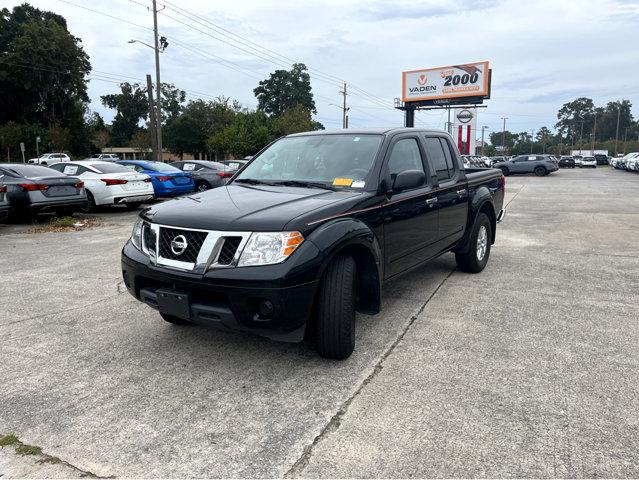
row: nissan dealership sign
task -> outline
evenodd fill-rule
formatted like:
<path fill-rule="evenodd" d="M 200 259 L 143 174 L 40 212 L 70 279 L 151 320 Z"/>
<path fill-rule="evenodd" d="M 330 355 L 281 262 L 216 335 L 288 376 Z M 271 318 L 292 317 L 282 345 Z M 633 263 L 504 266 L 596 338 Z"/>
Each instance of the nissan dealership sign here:
<path fill-rule="evenodd" d="M 448 99 L 468 97 L 488 97 L 490 92 L 489 77 L 489 61 L 420 70 L 404 71 L 402 75 L 402 98 L 404 102 Z"/>

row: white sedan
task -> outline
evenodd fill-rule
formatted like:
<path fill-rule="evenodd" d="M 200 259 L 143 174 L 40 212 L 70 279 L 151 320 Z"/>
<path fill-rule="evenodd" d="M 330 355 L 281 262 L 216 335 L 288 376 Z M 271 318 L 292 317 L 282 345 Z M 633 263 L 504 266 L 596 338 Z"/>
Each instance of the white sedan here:
<path fill-rule="evenodd" d="M 597 165 L 595 157 L 583 157 L 580 164 L 580 168 L 591 167 L 595 169 Z"/>
<path fill-rule="evenodd" d="M 122 165 L 104 161 L 82 160 L 55 164 L 50 167 L 67 175 L 80 178 L 84 183 L 88 201 L 86 211 L 91 211 L 96 205 L 106 205 L 123 204 L 130 208 L 137 208 L 142 203 L 154 198 L 154 190 L 149 175 L 138 173 Z"/>

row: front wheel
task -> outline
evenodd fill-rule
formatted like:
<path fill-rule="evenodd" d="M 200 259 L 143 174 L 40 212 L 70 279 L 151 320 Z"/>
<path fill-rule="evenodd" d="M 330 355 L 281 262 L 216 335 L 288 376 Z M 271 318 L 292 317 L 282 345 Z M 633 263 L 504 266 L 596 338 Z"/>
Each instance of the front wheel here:
<path fill-rule="evenodd" d="M 501 170 L 503 175 L 506 176 L 510 175 L 509 174 L 509 169 L 506 167 L 500 167 Z"/>
<path fill-rule="evenodd" d="M 490 255 L 492 234 L 491 223 L 487 215 L 483 213 L 479 213 L 472 228 L 470 235 L 470 242 L 468 252 L 464 253 L 455 253 L 456 262 L 460 270 L 470 273 L 479 273 L 484 269 L 488 261 Z"/>
<path fill-rule="evenodd" d="M 534 174 L 537 176 L 543 176 L 547 174 L 547 170 L 543 167 L 539 166 L 534 169 Z"/>
<path fill-rule="evenodd" d="M 355 291 L 356 265 L 354 259 L 349 255 L 342 255 L 333 260 L 326 270 L 319 287 L 315 308 L 316 347 L 318 352 L 322 357 L 334 359 L 346 359 L 353 353 L 355 341 Z"/>

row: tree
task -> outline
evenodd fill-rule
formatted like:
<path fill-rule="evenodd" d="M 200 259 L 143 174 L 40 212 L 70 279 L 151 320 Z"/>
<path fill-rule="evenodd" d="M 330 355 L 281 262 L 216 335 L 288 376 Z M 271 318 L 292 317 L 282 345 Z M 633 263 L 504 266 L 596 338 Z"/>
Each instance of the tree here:
<path fill-rule="evenodd" d="M 535 137 L 536 142 L 539 143 L 543 153 L 545 153 L 547 148 L 552 145 L 553 135 L 551 131 L 545 126 L 542 126 L 538 131 Z"/>
<path fill-rule="evenodd" d="M 162 101 L 161 105 L 163 122 L 169 123 L 181 113 L 182 109 L 182 105 L 185 101 L 186 95 L 185 91 L 178 89 L 172 84 L 161 83 L 161 90 Z"/>
<path fill-rule="evenodd" d="M 498 131 L 490 132 L 489 138 L 492 145 L 501 147 L 505 147 L 506 151 L 502 148 L 497 149 L 498 153 L 504 154 L 507 152 L 512 152 L 515 142 L 517 135 L 509 131 L 503 132 L 503 137 L 504 141 L 502 146 L 502 132 Z"/>
<path fill-rule="evenodd" d="M 325 129 L 321 123 L 313 121 L 311 117 L 311 112 L 301 105 L 298 104 L 282 113 L 282 114 L 273 119 L 272 129 L 274 134 L 277 136 L 282 136 L 294 133 Z"/>
<path fill-rule="evenodd" d="M 0 123 L 11 121 L 26 123 L 36 123 L 49 126 L 58 121 L 64 127 L 68 126 L 69 113 L 78 114 L 83 109 L 74 107 L 76 103 L 86 104 L 88 100 L 86 84 L 86 76 L 91 69 L 88 56 L 82 48 L 80 40 L 69 33 L 64 18 L 51 12 L 42 11 L 24 3 L 10 11 L 5 8 L 0 11 L 0 92 L 11 92 L 0 96 Z"/>
<path fill-rule="evenodd" d="M 111 137 L 109 131 L 106 129 L 101 129 L 94 132 L 92 139 L 92 143 L 100 152 L 109 145 Z"/>
<path fill-rule="evenodd" d="M 593 130 L 595 109 L 592 99 L 581 97 L 564 104 L 559 110 L 557 115 L 558 121 L 555 126 L 562 137 L 566 137 L 566 142 L 574 143 L 588 137 L 589 133 Z"/>
<path fill-rule="evenodd" d="M 181 114 L 168 124 L 165 130 L 165 143 L 170 150 L 182 156 L 186 152 L 191 153 L 197 156 L 201 153 L 210 152 L 207 139 L 220 132 L 232 122 L 236 114 L 242 110 L 241 104 L 226 97 L 219 97 L 213 101 L 198 100 L 189 102 L 184 108 Z M 224 151 L 216 151 L 214 156 L 223 155 Z"/>
<path fill-rule="evenodd" d="M 132 84 L 125 82 L 120 85 L 120 93 L 101 96 L 102 104 L 117 111 L 112 123 L 111 132 L 113 144 L 118 145 L 125 145 L 129 143 L 141 120 L 146 119 L 148 115 L 148 103 L 146 89 L 141 87 L 140 84 Z"/>
<path fill-rule="evenodd" d="M 221 131 L 212 136 L 208 141 L 209 149 L 213 151 L 223 152 L 232 155 L 236 158 L 240 158 L 248 155 L 253 155 L 269 143 L 273 138 L 270 129 L 270 118 L 263 112 L 258 110 L 254 112 L 241 112 L 236 115 L 231 123 Z"/>
<path fill-rule="evenodd" d="M 305 65 L 301 63 L 295 63 L 290 71 L 284 70 L 277 70 L 270 74 L 269 78 L 259 82 L 259 86 L 254 89 L 254 93 L 258 101 L 258 110 L 263 111 L 269 115 L 277 116 L 299 104 L 312 113 L 316 113 L 316 109 L 310 82 L 310 76 Z"/>
<path fill-rule="evenodd" d="M 69 129 L 59 126 L 61 125 L 57 123 L 48 129 L 47 134 L 47 140 L 52 150 L 62 152 L 68 149 L 71 142 L 71 133 Z"/>
<path fill-rule="evenodd" d="M 23 130 L 23 126 L 14 122 L 10 122 L 0 126 L 0 145 L 2 148 L 2 153 L 6 155 L 7 161 L 11 161 L 11 151 L 17 152 L 19 149 L 19 144 L 22 138 Z"/>
<path fill-rule="evenodd" d="M 129 146 L 135 150 L 138 154 L 139 159 L 148 157 L 148 151 L 150 148 L 150 144 L 149 135 L 147 131 L 143 129 L 138 129 L 133 133 L 130 143 L 129 141 Z"/>

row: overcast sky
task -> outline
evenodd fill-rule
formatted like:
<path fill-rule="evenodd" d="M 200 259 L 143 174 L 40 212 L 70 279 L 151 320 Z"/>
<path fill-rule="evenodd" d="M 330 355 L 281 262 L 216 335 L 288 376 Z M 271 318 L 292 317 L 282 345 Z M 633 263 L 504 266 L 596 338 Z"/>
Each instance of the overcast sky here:
<path fill-rule="evenodd" d="M 291 63 L 279 56 L 280 64 L 272 62 L 274 53 L 251 54 L 257 50 L 252 44 L 230 46 L 230 31 L 287 58 L 305 63 L 310 68 L 319 120 L 328 128 L 341 127 L 341 110 L 330 103 L 340 104 L 339 87 L 327 75 L 343 79 L 373 96 L 353 90 L 348 100 L 351 107 L 350 125 L 354 127 L 402 126 L 402 113 L 392 109 L 393 98 L 401 96 L 401 71 L 489 60 L 493 71 L 492 98 L 487 102 L 488 108 L 479 111 L 479 124 L 501 131 L 501 116 L 508 117 L 506 128 L 513 131 L 536 130 L 543 125 L 553 128 L 560 105 L 579 96 L 592 97 L 597 105 L 623 98 L 631 99 L 634 117 L 639 116 L 639 1 L 615 0 L 580 1 L 560 0 L 393 1 L 337 0 L 321 1 L 171 0 L 159 16 L 160 34 L 166 36 L 171 46 L 161 56 L 162 79 L 187 91 L 190 98 L 226 95 L 254 109 L 256 102 L 252 90 L 269 72 Z M 152 15 L 145 7 L 151 0 L 36 0 L 31 4 L 64 15 L 71 33 L 81 38 L 94 70 L 89 87 L 92 108 L 110 121 L 114 113 L 100 104 L 99 95 L 117 91 L 117 79 L 144 82 L 145 74 L 154 72 L 153 51 L 143 45 L 126 43 L 132 38 L 152 43 Z M 445 112 L 418 112 L 417 125 L 444 129 Z M 190 20 L 173 9 L 177 6 L 197 16 L 197 20 Z M 20 2 L 0 0 L 0 6 L 12 7 Z M 115 19 L 75 6 L 71 3 L 111 15 Z"/>

